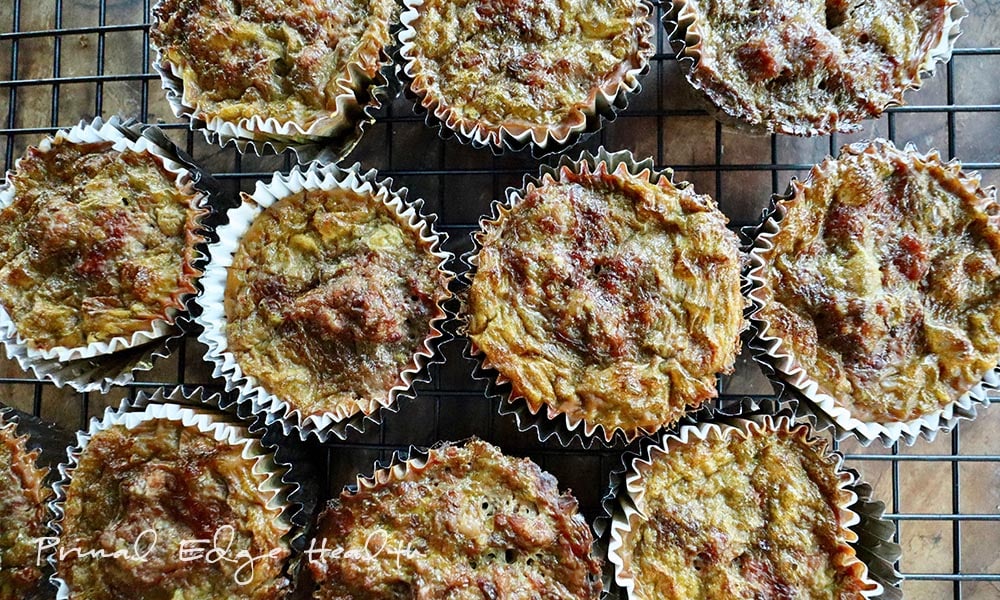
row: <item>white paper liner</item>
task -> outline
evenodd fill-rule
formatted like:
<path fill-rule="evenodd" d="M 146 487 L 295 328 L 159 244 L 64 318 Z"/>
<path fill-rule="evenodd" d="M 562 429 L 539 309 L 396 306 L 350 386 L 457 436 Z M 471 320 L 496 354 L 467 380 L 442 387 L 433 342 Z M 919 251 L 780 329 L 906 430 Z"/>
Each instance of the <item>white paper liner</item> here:
<path fill-rule="evenodd" d="M 672 48 L 687 80 L 698 93 L 697 97 L 709 114 L 724 125 L 750 135 L 766 135 L 774 133 L 801 136 L 818 136 L 835 132 L 850 133 L 860 131 L 863 123 L 842 120 L 837 112 L 826 115 L 820 126 L 808 126 L 798 127 L 791 123 L 775 122 L 751 123 L 743 113 L 733 114 L 729 109 L 719 106 L 708 92 L 695 83 L 691 75 L 703 55 L 702 36 L 699 31 L 697 10 L 686 0 L 669 0 L 662 20 Z M 919 89 L 923 83 L 921 77 L 933 77 L 937 63 L 947 63 L 950 59 L 956 41 L 960 34 L 961 21 L 969 14 L 962 0 L 947 0 L 948 6 L 942 28 L 927 50 L 923 60 L 915 70 L 906 74 L 894 100 L 883 106 L 876 117 L 892 106 L 902 105 L 904 92 Z M 714 56 L 716 50 L 712 49 L 709 53 Z"/>
<path fill-rule="evenodd" d="M 165 59 L 160 48 L 154 46 L 155 58 L 152 66 L 161 77 L 161 85 L 174 116 L 178 118 L 188 118 L 191 130 L 201 130 L 207 142 L 223 147 L 233 144 L 241 154 L 251 150 L 259 157 L 271 151 L 279 154 L 290 148 L 302 165 L 313 160 L 336 163 L 346 156 L 359 142 L 366 128 L 375 121 L 374 113 L 386 102 L 391 101 L 398 92 L 391 60 L 394 38 L 392 31 L 396 23 L 389 21 L 389 40 L 380 53 L 377 72 L 374 78 L 367 75 L 361 65 L 354 63 L 348 65 L 346 72 L 337 79 L 338 91 L 334 101 L 336 108 L 331 112 L 316 110 L 314 118 L 306 126 L 293 121 L 284 122 L 272 117 L 266 118 L 256 115 L 233 122 L 215 116 L 208 119 L 189 90 L 185 90 L 182 67 Z M 157 27 L 157 3 L 151 10 L 153 17 L 152 27 Z"/>
<path fill-rule="evenodd" d="M 202 279 L 204 292 L 197 300 L 204 312 L 195 319 L 205 330 L 198 339 L 209 347 L 205 358 L 214 364 L 213 376 L 225 379 L 227 391 L 237 390 L 240 404 L 249 404 L 252 413 L 263 418 L 266 426 L 279 422 L 286 436 L 296 432 L 303 441 L 313 436 L 323 443 L 334 437 L 345 439 L 350 429 L 363 431 L 367 423 L 378 424 L 383 410 L 394 410 L 398 399 L 412 395 L 412 387 L 427 366 L 442 361 L 436 348 L 446 339 L 443 325 L 449 315 L 443 306 L 450 296 L 450 292 L 438 301 L 439 312 L 429 321 L 429 332 L 407 366 L 399 373 L 399 382 L 389 390 L 387 399 L 371 414 L 345 411 L 305 416 L 286 399 L 271 393 L 259 384 L 257 378 L 244 372 L 233 354 L 228 351 L 227 318 L 224 305 L 228 271 L 243 236 L 259 214 L 278 200 L 305 190 L 349 189 L 361 194 L 372 194 L 405 221 L 430 247 L 431 254 L 440 260 L 438 269 L 450 280 L 454 277 L 444 266 L 453 256 L 440 248 L 447 236 L 434 230 L 435 217 L 422 215 L 423 200 L 408 202 L 406 187 L 393 191 L 391 179 L 379 180 L 375 169 L 362 173 L 359 163 L 345 169 L 333 166 L 321 167 L 315 163 L 304 171 L 295 166 L 287 176 L 276 172 L 270 183 L 259 182 L 253 195 L 239 207 L 229 212 L 229 224 L 218 228 L 219 241 L 209 246 L 211 261 Z"/>
<path fill-rule="evenodd" d="M 265 509 L 273 514 L 276 521 L 289 530 L 281 539 L 291 552 L 292 540 L 301 535 L 292 522 L 289 497 L 295 492 L 294 486 L 283 480 L 287 469 L 275 462 L 274 455 L 252 436 L 242 424 L 228 415 L 206 409 L 183 405 L 202 401 L 200 389 L 189 393 L 178 387 L 167 393 L 160 388 L 151 396 L 140 395 L 133 409 L 126 399 L 117 409 L 109 407 L 101 418 L 93 417 L 87 430 L 77 432 L 77 444 L 67 448 L 67 461 L 58 467 L 60 480 L 53 484 L 54 497 L 48 505 L 52 519 L 49 524 L 50 534 L 58 538 L 63 533 L 62 522 L 65 515 L 63 507 L 79 459 L 96 433 L 117 426 L 133 429 L 146 422 L 157 420 L 169 420 L 211 435 L 215 440 L 242 448 L 242 458 L 253 463 L 252 471 L 255 476 L 266 476 L 257 489 L 266 500 Z M 57 589 L 56 600 L 69 600 L 71 592 L 66 582 L 58 576 L 58 553 L 49 551 L 47 561 L 55 571 L 51 576 L 51 582 Z"/>
<path fill-rule="evenodd" d="M 769 324 L 758 315 L 768 300 L 762 295 L 768 262 L 761 254 L 773 249 L 772 239 L 779 230 L 787 210 L 786 202 L 795 197 L 809 181 L 826 173 L 833 159 L 829 158 L 813 168 L 805 183 L 793 179 L 786 194 L 773 196 L 771 207 L 764 212 L 762 221 L 751 233 L 754 237 L 749 253 L 748 296 L 753 304 L 750 317 L 754 335 L 749 347 L 779 385 L 805 398 L 799 408 L 812 413 L 819 429 L 832 428 L 837 439 L 842 440 L 853 435 L 865 446 L 877 440 L 887 447 L 900 440 L 911 446 L 920 435 L 932 442 L 939 431 L 949 432 L 962 419 L 973 419 L 976 415 L 977 405 L 989 406 L 990 391 L 1000 389 L 1000 366 L 986 373 L 981 381 L 953 402 L 920 418 L 895 422 L 866 422 L 856 418 L 832 396 L 821 390 L 818 382 L 810 376 L 782 340 L 769 334 Z M 981 179 L 978 173 L 964 173 L 959 162 L 943 163 L 936 150 L 920 156 L 913 145 L 908 145 L 902 150 L 923 162 L 944 164 L 968 190 L 980 188 Z M 870 142 L 859 142 L 845 146 L 840 152 L 862 153 L 881 145 L 895 147 L 889 140 L 877 139 Z M 985 194 L 995 196 L 995 188 L 984 189 Z"/>
<path fill-rule="evenodd" d="M 513 394 L 510 380 L 498 371 L 488 358 L 467 335 L 468 310 L 463 306 L 459 329 L 466 339 L 465 355 L 476 363 L 472 378 L 486 382 L 486 396 L 499 400 L 499 414 L 514 416 L 518 431 L 527 432 L 534 430 L 542 443 L 553 437 L 565 448 L 577 442 L 587 449 L 596 444 L 605 447 L 621 446 L 657 431 L 644 428 L 628 431 L 616 427 L 610 430 L 603 425 L 575 418 L 547 404 L 532 408 L 524 398 Z M 687 182 L 673 182 L 673 169 L 657 170 L 651 157 L 638 161 L 629 150 L 610 152 L 601 146 L 594 155 L 585 150 L 574 160 L 564 155 L 555 166 L 541 165 L 539 176 L 525 175 L 521 188 L 507 188 L 505 201 L 494 200 L 491 207 L 491 214 L 480 218 L 480 227 L 472 236 L 473 248 L 460 258 L 469 267 L 462 277 L 463 288 L 467 289 L 472 282 L 478 268 L 478 256 L 481 249 L 480 233 L 487 224 L 493 225 L 502 221 L 514 206 L 520 202 L 529 186 L 539 187 L 545 179 L 559 180 L 563 168 L 579 174 L 584 164 L 594 173 L 600 164 L 607 165 L 608 172 L 612 173 L 623 166 L 633 175 L 655 182 L 665 178 L 682 190 L 688 186 Z M 749 323 L 744 319 L 740 335 L 749 330 Z M 750 310 L 750 302 L 745 299 L 744 314 Z M 741 288 L 746 285 L 741 274 Z M 740 260 L 745 261 L 741 253 Z"/>
<path fill-rule="evenodd" d="M 417 114 L 426 112 L 426 125 L 437 128 L 443 140 L 453 135 L 461 142 L 477 148 L 489 147 L 496 156 L 508 151 L 517 152 L 529 147 L 536 158 L 559 152 L 581 141 L 584 136 L 597 132 L 603 125 L 604 120 L 613 121 L 617 113 L 627 107 L 628 97 L 641 91 L 640 79 L 649 69 L 649 61 L 655 52 L 654 30 L 647 22 L 654 9 L 649 0 L 638 0 L 641 17 L 641 40 L 634 58 L 638 60 L 638 65 L 627 69 L 617 78 L 591 91 L 585 109 L 576 108 L 560 123 L 547 125 L 514 120 L 496 125 L 465 117 L 427 88 L 434 75 L 422 73 L 419 68 L 420 54 L 415 42 L 416 34 L 413 23 L 420 18 L 420 8 L 425 0 L 403 0 L 404 10 L 401 16 L 402 29 L 399 33 L 399 75 L 405 86 L 407 94 L 417 100 L 414 109 Z"/>
<path fill-rule="evenodd" d="M 183 314 L 176 306 L 168 309 L 165 317 L 152 321 L 149 330 L 136 332 L 129 337 L 115 337 L 105 342 L 94 342 L 82 347 L 56 347 L 49 349 L 38 348 L 18 334 L 16 326 L 5 309 L 0 305 L 0 340 L 4 344 L 8 358 L 15 359 L 24 370 L 33 372 L 40 378 L 48 378 L 60 386 L 67 384 L 80 391 L 107 390 L 112 384 L 123 384 L 132 380 L 133 371 L 151 368 L 153 358 L 166 356 L 166 348 L 158 348 L 154 353 L 144 346 L 158 345 L 168 336 L 176 336 L 179 317 Z M 45 152 L 64 140 L 76 143 L 111 141 L 115 150 L 147 151 L 155 156 L 174 177 L 178 189 L 196 193 L 195 205 L 202 210 L 196 217 L 196 229 L 191 235 L 196 246 L 208 241 L 203 234 L 202 222 L 209 214 L 208 195 L 196 186 L 191 171 L 175 159 L 170 151 L 156 144 L 151 135 L 141 134 L 114 116 L 107 123 L 98 117 L 91 122 L 82 122 L 71 129 L 58 131 L 54 136 L 44 138 L 37 148 Z M 194 286 L 201 271 L 197 265 L 206 258 L 196 248 L 187 267 L 195 273 L 188 281 L 192 286 L 191 291 L 177 291 L 172 300 L 175 305 L 184 306 L 195 294 Z M 16 192 L 8 179 L 0 188 L 0 208 L 10 206 Z"/>
<path fill-rule="evenodd" d="M 839 506 L 841 525 L 846 528 L 844 543 L 853 547 L 857 555 L 848 558 L 845 566 L 860 565 L 863 569 L 862 579 L 874 588 L 861 594 L 865 598 L 896 599 L 902 597 L 898 587 L 902 578 L 891 565 L 899 558 L 899 546 L 891 542 L 896 527 L 882 518 L 884 504 L 870 501 L 871 487 L 859 481 L 858 473 L 843 467 L 843 455 L 827 450 L 825 440 L 814 437 L 808 425 L 795 422 L 784 410 L 776 416 L 757 414 L 734 419 L 720 414 L 720 420 L 708 423 L 689 424 L 647 440 L 639 454 L 625 454 L 627 472 L 621 489 L 611 491 L 618 495 L 606 498 L 605 509 L 611 511 L 607 559 L 613 567 L 614 582 L 626 591 L 622 598 L 631 600 L 635 594 L 635 584 L 627 556 L 623 556 L 626 539 L 643 517 L 645 490 L 643 479 L 658 455 L 664 455 L 690 444 L 697 444 L 709 439 L 727 439 L 734 435 L 747 436 L 753 431 L 763 434 L 784 430 L 792 431 L 791 435 L 805 435 L 809 444 L 826 449 L 826 457 L 836 459 L 835 469 L 839 480 L 838 490 L 848 500 Z"/>

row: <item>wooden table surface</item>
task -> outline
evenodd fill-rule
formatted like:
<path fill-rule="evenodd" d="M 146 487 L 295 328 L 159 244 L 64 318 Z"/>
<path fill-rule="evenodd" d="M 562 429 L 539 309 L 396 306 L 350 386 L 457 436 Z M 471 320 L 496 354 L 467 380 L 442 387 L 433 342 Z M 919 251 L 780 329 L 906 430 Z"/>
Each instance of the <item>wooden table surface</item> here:
<path fill-rule="evenodd" d="M 880 136 L 916 144 L 922 151 L 932 147 L 980 168 L 986 184 L 1000 184 L 1000 0 L 965 0 L 970 12 L 953 62 L 906 97 L 909 106 L 867 123 L 862 133 L 808 139 L 753 137 L 721 128 L 699 108 L 664 44 L 662 28 L 658 28 L 658 53 L 628 111 L 579 148 L 631 149 L 638 157 L 653 156 L 659 166 L 675 166 L 678 178 L 693 182 L 697 190 L 715 197 L 735 228 L 755 222 L 771 194 L 845 142 Z M 0 145 L 8 169 L 25 148 L 56 128 L 117 114 L 163 125 L 168 135 L 218 177 L 229 195 L 251 190 L 256 181 L 291 166 L 290 156 L 240 156 L 234 149 L 211 146 L 172 115 L 151 67 L 146 35 L 149 0 L 3 0 L 0 4 L 0 117 L 5 117 Z M 930 444 L 921 439 L 913 447 L 886 448 L 841 444 L 849 463 L 871 483 L 897 526 L 903 554 L 899 569 L 911 577 L 903 586 L 906 598 L 1000 600 L 1000 407 L 993 407 Z M 330 494 L 395 448 L 477 435 L 500 445 L 509 453 L 530 456 L 574 490 L 589 518 L 597 514 L 608 471 L 618 462 L 618 451 L 591 451 L 539 442 L 532 433 L 519 433 L 509 417 L 496 415 L 497 402 L 484 397 L 482 385 L 471 378 L 472 363 L 464 357 L 461 342 L 446 345 L 447 360 L 415 401 L 407 402 L 379 428 L 320 449 Z M 458 255 L 469 248 L 468 234 L 494 198 L 538 168 L 539 161 L 523 156 L 497 156 L 437 137 L 401 98 L 384 110 L 349 159 L 391 175 L 438 214 L 450 237 L 447 248 Z M 190 335 L 183 350 L 137 377 L 143 384 L 102 394 L 81 394 L 34 381 L 14 363 L 0 360 L 0 401 L 73 430 L 138 389 L 176 383 L 201 384 L 215 391 L 222 387 L 202 358 L 204 348 Z M 723 395 L 771 394 L 771 386 L 745 351 L 736 374 L 720 382 Z"/>

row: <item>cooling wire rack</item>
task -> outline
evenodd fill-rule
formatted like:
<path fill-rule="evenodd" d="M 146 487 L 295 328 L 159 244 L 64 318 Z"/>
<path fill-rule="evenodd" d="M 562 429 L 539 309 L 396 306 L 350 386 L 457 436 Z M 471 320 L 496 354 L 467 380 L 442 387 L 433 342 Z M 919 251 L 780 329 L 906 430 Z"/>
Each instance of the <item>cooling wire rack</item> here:
<path fill-rule="evenodd" d="M 657 49 L 641 91 L 613 123 L 567 153 L 574 156 L 582 149 L 631 149 L 638 158 L 653 156 L 657 167 L 673 167 L 676 176 L 715 198 L 735 229 L 755 223 L 772 193 L 783 191 L 791 176 L 803 177 L 812 165 L 850 141 L 885 136 L 900 145 L 911 141 L 921 150 L 935 148 L 983 174 L 985 184 L 1000 184 L 1000 1 L 964 0 L 972 15 L 965 20 L 953 59 L 919 90 L 907 93 L 907 106 L 894 108 L 856 134 L 803 139 L 780 136 L 752 137 L 722 128 L 701 108 L 679 73 L 662 28 L 657 25 Z M 7 170 L 29 145 L 60 128 L 99 116 L 121 115 L 160 126 L 172 140 L 215 176 L 230 199 L 276 171 L 287 171 L 295 164 L 291 155 L 256 157 L 211 145 L 172 116 L 152 67 L 148 38 L 150 0 L 3 0 L 0 6 L 0 148 Z M 848 463 L 872 484 L 896 527 L 903 554 L 898 569 L 905 574 L 904 593 L 908 599 L 1000 600 L 1000 410 L 995 406 L 931 443 L 921 439 L 914 446 L 864 447 L 850 441 L 838 445 Z M 471 378 L 473 363 L 464 357 L 464 343 L 458 339 L 444 345 L 445 363 L 431 368 L 431 381 L 380 426 L 318 448 L 324 493 L 334 495 L 358 473 L 371 473 L 373 463 L 404 447 L 477 436 L 501 446 L 509 454 L 529 456 L 573 490 L 589 520 L 597 516 L 610 471 L 620 465 L 621 449 L 603 450 L 539 441 L 534 433 L 519 433 L 511 417 L 498 415 L 498 401 L 486 397 L 483 384 Z M 537 170 L 540 162 L 525 155 L 497 156 L 440 137 L 412 112 L 410 101 L 400 98 L 380 110 L 377 120 L 345 163 L 358 161 L 409 188 L 411 198 L 423 198 L 449 237 L 446 248 L 458 257 L 471 247 L 469 236 L 493 200 Z M 225 391 L 202 358 L 204 349 L 191 333 L 175 354 L 137 376 L 136 383 L 104 393 L 80 394 L 32 379 L 13 362 L 0 360 L 0 401 L 71 430 L 84 427 L 90 418 L 143 390 L 179 385 Z M 772 386 L 745 350 L 733 375 L 718 379 L 721 400 L 772 395 Z M 657 24 L 664 7 L 657 3 Z M 451 267 L 465 269 L 457 259 Z"/>

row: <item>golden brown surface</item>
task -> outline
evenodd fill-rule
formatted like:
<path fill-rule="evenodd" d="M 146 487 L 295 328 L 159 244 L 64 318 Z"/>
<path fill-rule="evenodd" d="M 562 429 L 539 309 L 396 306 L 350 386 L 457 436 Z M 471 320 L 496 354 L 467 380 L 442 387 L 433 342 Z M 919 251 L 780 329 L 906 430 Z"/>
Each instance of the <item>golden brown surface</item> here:
<path fill-rule="evenodd" d="M 39 348 L 67 347 L 74 348 L 150 330 L 156 319 L 173 320 L 172 311 L 184 307 L 180 298 L 195 291 L 192 280 L 197 273 L 193 268 L 196 222 L 205 211 L 197 206 L 201 196 L 192 189 L 179 189 L 159 158 L 147 152 L 113 151 L 110 142 L 79 144 L 61 140 L 49 152 L 31 148 L 10 177 L 16 195 L 11 204 L 0 212 L 0 301 L 18 327 L 18 333 Z"/>
<path fill-rule="evenodd" d="M 431 253 L 431 244 L 377 197 L 342 189 L 327 191 L 306 191 L 282 199 L 262 212 L 243 236 L 229 271 L 226 293 L 228 350 L 234 354 L 245 375 L 253 375 L 268 392 L 290 403 L 305 415 L 335 413 L 343 417 L 359 412 L 370 413 L 388 402 L 390 389 L 401 384 L 401 371 L 411 367 L 414 356 L 431 332 L 430 321 L 444 314 L 437 303 L 447 296 L 447 279 L 438 268 L 441 259 Z"/>
<path fill-rule="evenodd" d="M 852 131 L 860 127 L 860 120 L 881 114 L 886 105 L 901 103 L 904 89 L 920 82 L 919 72 L 932 47 L 939 41 L 953 0 L 868 0 L 862 3 L 843 0 L 687 0 L 697 20 L 691 31 L 701 37 L 700 59 L 688 78 L 725 112 L 771 132 L 802 134 L 828 133 L 835 130 Z"/>
<path fill-rule="evenodd" d="M 527 459 L 511 459 L 489 444 L 475 440 L 462 447 L 448 447 L 432 451 L 425 467 L 410 466 L 408 474 L 373 487 L 364 486 L 358 494 L 343 493 L 339 502 L 333 502 L 320 517 L 315 544 L 318 549 L 324 539 L 329 554 L 308 564 L 318 587 L 313 597 L 317 600 L 406 600 L 412 598 L 447 598 L 451 600 L 509 599 L 596 600 L 600 594 L 600 563 L 591 556 L 592 537 L 588 526 L 577 513 L 577 501 L 567 493 L 560 496 L 555 479 Z"/>
<path fill-rule="evenodd" d="M 835 459 L 825 454 L 825 446 L 806 443 L 804 426 L 793 432 L 751 429 L 750 437 L 734 434 L 723 440 L 713 433 L 708 440 L 673 446 L 668 454 L 653 452 L 653 465 L 643 471 L 644 496 L 639 506 L 642 515 L 633 520 L 632 531 L 626 534 L 621 554 L 629 560 L 636 585 L 632 600 L 716 600 L 744 598 L 790 599 L 794 598 L 861 599 L 861 591 L 873 588 L 861 578 L 864 566 L 855 562 L 849 567 L 842 564 L 855 554 L 848 544 L 843 504 L 851 500 L 849 493 L 839 490 Z"/>
<path fill-rule="evenodd" d="M 336 97 L 353 92 L 363 96 L 379 68 L 384 48 L 389 42 L 389 23 L 397 10 L 392 0 L 318 0 L 307 2 L 287 0 L 162 0 L 155 12 L 157 22 L 150 32 L 151 42 L 162 51 L 162 60 L 181 67 L 185 102 L 197 109 L 197 116 L 207 121 L 215 117 L 232 122 L 255 116 L 277 119 L 280 123 L 295 122 L 307 129 L 314 120 L 331 115 L 338 109 Z"/>
<path fill-rule="evenodd" d="M 561 171 L 558 182 L 546 178 L 541 188 L 532 188 L 500 222 L 485 224 L 476 273 L 468 295 L 468 334 L 490 364 L 512 382 L 514 397 L 523 396 L 535 409 L 546 404 L 576 420 L 632 431 L 638 428 L 655 428 L 675 422 L 688 406 L 695 406 L 716 395 L 715 374 L 731 370 L 738 349 L 744 303 L 740 291 L 740 262 L 737 237 L 725 227 L 726 219 L 709 197 L 696 195 L 689 186 L 679 190 L 665 178 L 655 185 L 620 168 L 609 175 L 602 165 L 597 173 Z"/>
<path fill-rule="evenodd" d="M 46 471 L 35 466 L 38 453 L 27 451 L 24 438 L 18 436 L 12 424 L 7 424 L 0 417 L 0 513 L 4 521 L 0 529 L 0 600 L 21 600 L 25 592 L 33 588 L 42 576 L 41 570 L 36 563 L 36 539 L 47 535 L 45 502 L 48 494 L 42 484 Z"/>
<path fill-rule="evenodd" d="M 762 319 L 769 323 L 768 335 L 780 338 L 808 376 L 818 381 L 821 389 L 862 421 L 905 421 L 933 412 L 962 395 L 1000 362 L 1000 230 L 995 193 L 988 195 L 960 175 L 957 167 L 943 167 L 938 159 L 881 145 L 845 147 L 836 161 L 830 159 L 815 170 L 809 183 L 798 184 L 796 198 L 782 203 L 787 213 L 774 240 L 774 250 L 761 253 L 765 260 Z"/>
<path fill-rule="evenodd" d="M 611 88 L 613 97 L 627 70 L 642 68 L 652 53 L 651 28 L 646 22 L 649 10 L 637 0 L 572 0 L 560 3 L 553 0 L 426 0 L 416 7 L 419 17 L 410 25 L 415 30 L 412 72 L 415 90 L 439 101 L 460 120 L 495 128 L 504 125 L 516 133 L 532 128 L 583 125 L 583 111 L 593 115 L 597 90 Z"/>
<path fill-rule="evenodd" d="M 282 572 L 290 550 L 282 539 L 290 530 L 275 510 L 265 507 L 270 496 L 258 490 L 266 476 L 253 473 L 254 459 L 242 458 L 243 446 L 216 441 L 211 435 L 164 418 L 143 423 L 130 430 L 119 424 L 94 434 L 81 457 L 67 489 L 60 552 L 75 548 L 87 551 L 129 549 L 129 558 L 84 558 L 71 552 L 58 563 L 57 574 L 66 581 L 75 600 L 266 600 L 284 597 L 287 584 Z M 218 545 L 232 561 L 181 560 L 180 550 L 185 540 L 212 540 L 221 531 Z M 254 557 L 267 556 L 240 572 L 239 553 L 245 551 Z M 206 552 L 214 548 L 211 542 L 190 547 Z M 150 528 L 156 532 L 155 545 L 147 532 Z M 145 561 L 130 559 L 138 553 L 144 554 Z"/>

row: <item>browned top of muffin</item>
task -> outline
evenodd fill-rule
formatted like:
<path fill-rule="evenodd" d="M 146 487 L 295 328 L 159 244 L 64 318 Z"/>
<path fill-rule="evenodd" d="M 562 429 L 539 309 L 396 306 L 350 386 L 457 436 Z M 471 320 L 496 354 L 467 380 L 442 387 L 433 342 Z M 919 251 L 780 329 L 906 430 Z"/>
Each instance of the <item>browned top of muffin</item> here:
<path fill-rule="evenodd" d="M 47 471 L 36 466 L 38 451 L 29 452 L 25 445 L 25 439 L 17 435 L 13 423 L 6 423 L 0 416 L 0 513 L 5 521 L 0 529 L 0 599 L 9 600 L 22 597 L 25 591 L 33 588 L 40 580 L 42 573 L 36 561 L 37 539 L 47 535 L 45 503 L 48 495 L 47 489 L 42 485 Z"/>
<path fill-rule="evenodd" d="M 401 372 L 413 366 L 414 357 L 432 331 L 430 321 L 444 315 L 438 303 L 447 297 L 447 278 L 439 268 L 442 259 L 431 252 L 433 242 L 423 238 L 420 231 L 375 195 L 344 189 L 305 191 L 283 198 L 260 213 L 241 240 L 229 270 L 226 293 L 228 351 L 233 353 L 244 374 L 255 377 L 263 388 L 308 415 L 334 413 L 344 417 L 361 411 L 367 414 L 388 403 L 391 388 L 401 384 Z"/>
<path fill-rule="evenodd" d="M 80 347 L 149 330 L 156 319 L 173 320 L 173 311 L 183 307 L 182 296 L 195 292 L 194 246 L 202 239 L 194 232 L 205 209 L 199 208 L 202 195 L 189 186 L 178 188 L 175 175 L 166 169 L 160 159 L 146 151 L 114 150 L 111 142 L 81 143 L 57 140 L 48 152 L 31 147 L 9 178 L 14 190 L 13 202 L 0 212 L 0 301 L 16 325 L 20 335 L 39 348 Z"/>
<path fill-rule="evenodd" d="M 936 155 L 924 156 L 882 143 L 844 147 L 838 159 L 829 159 L 815 169 L 809 182 L 795 184 L 795 197 L 780 204 L 787 212 L 772 242 L 775 248 L 760 253 L 765 260 L 762 319 L 770 323 L 766 334 L 780 338 L 808 376 L 819 382 L 820 388 L 862 421 L 905 421 L 930 413 L 959 398 L 1000 362 L 1000 219 L 994 190 L 985 192 L 955 165 L 943 165 Z"/>
<path fill-rule="evenodd" d="M 514 396 L 524 397 L 533 408 L 547 405 L 571 418 L 631 432 L 641 428 L 655 428 L 675 422 L 688 408 L 716 396 L 715 375 L 731 369 L 738 350 L 744 303 L 740 291 L 740 259 L 737 236 L 726 228 L 726 219 L 709 197 L 695 194 L 689 186 L 675 186 L 665 176 L 654 183 L 628 172 L 624 165 L 609 174 L 603 162 L 595 172 L 561 169 L 557 181 L 546 176 L 540 186 L 530 186 L 522 199 L 496 221 L 484 224 L 476 273 L 468 294 L 468 334 L 489 364 L 512 383 Z"/>
<path fill-rule="evenodd" d="M 280 510 L 266 507 L 271 496 L 259 490 L 267 476 L 253 472 L 256 459 L 243 457 L 244 445 L 215 440 L 211 434 L 173 420 L 158 419 L 144 422 L 130 429 L 118 424 L 94 434 L 81 455 L 67 490 L 60 548 L 110 553 L 128 548 L 128 556 L 87 558 L 69 551 L 58 563 L 57 574 L 66 582 L 74 598 L 102 597 L 111 600 L 196 600 L 206 598 L 229 600 L 266 600 L 284 598 L 288 585 L 282 569 L 290 551 L 283 538 L 290 528 L 279 516 Z M 182 547 L 191 548 L 191 540 L 210 541 L 193 547 L 206 552 L 215 547 L 223 549 L 230 560 L 183 560 Z M 252 569 L 240 566 L 240 552 L 256 558 Z M 145 560 L 133 559 L 139 553 Z"/>
<path fill-rule="evenodd" d="M 408 463 L 405 475 L 398 468 L 374 485 L 362 485 L 357 493 L 346 492 L 320 516 L 316 538 L 325 541 L 328 554 L 308 563 L 317 586 L 313 597 L 317 600 L 352 598 L 546 598 L 566 600 L 598 599 L 600 592 L 600 564 L 591 554 L 592 537 L 588 526 L 577 513 L 577 502 L 568 494 L 560 495 L 555 479 L 529 460 L 506 457 L 497 448 L 477 440 L 460 447 L 451 446 L 431 451 L 426 464 Z"/>
<path fill-rule="evenodd" d="M 644 469 L 637 484 L 644 492 L 638 507 L 642 514 L 634 519 L 621 550 L 635 584 L 632 600 L 678 600 L 720 598 L 829 598 L 843 600 L 863 598 L 862 592 L 874 589 L 874 584 L 864 579 L 864 568 L 848 543 L 856 537 L 847 529 L 845 505 L 851 501 L 851 493 L 841 490 L 835 459 L 826 454 L 825 445 L 806 442 L 807 428 L 801 427 L 790 433 L 786 428 L 775 431 L 752 428 L 749 436 L 739 433 L 672 445 L 667 455 L 654 450 L 652 465 Z"/>
<path fill-rule="evenodd" d="M 685 10 L 696 18 L 687 35 L 701 38 L 691 51 L 700 57 L 689 74 L 689 80 L 726 113 L 766 131 L 804 135 L 857 130 L 862 119 L 880 115 L 887 105 L 901 103 L 904 90 L 920 84 L 920 70 L 944 36 L 949 13 L 958 0 L 868 0 L 862 3 L 845 0 L 815 0 L 788 2 L 770 0 L 687 0 Z"/>
<path fill-rule="evenodd" d="M 337 97 L 349 92 L 363 93 L 378 71 L 384 50 L 390 41 L 389 26 L 397 11 L 393 0 L 318 0 L 313 3 L 287 0 L 162 0 L 155 9 L 156 21 L 150 33 L 152 43 L 161 50 L 161 61 L 178 66 L 183 80 L 185 102 L 198 110 L 197 117 L 207 120 L 217 117 L 230 122 L 249 117 L 273 118 L 283 123 L 295 122 L 307 129 L 312 120 L 337 111 Z"/>
<path fill-rule="evenodd" d="M 414 6 L 418 17 L 409 25 L 414 31 L 411 49 L 403 51 L 412 63 L 408 71 L 414 78 L 412 89 L 448 108 L 451 117 L 465 124 L 481 123 L 488 127 L 506 126 L 514 135 L 529 129 L 581 125 L 585 122 L 584 110 L 593 113 L 598 90 L 610 90 L 613 98 L 628 71 L 642 69 L 653 52 L 648 7 L 638 0 L 570 0 L 565 2 L 525 0 L 426 0 Z"/>

